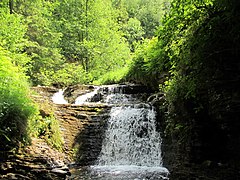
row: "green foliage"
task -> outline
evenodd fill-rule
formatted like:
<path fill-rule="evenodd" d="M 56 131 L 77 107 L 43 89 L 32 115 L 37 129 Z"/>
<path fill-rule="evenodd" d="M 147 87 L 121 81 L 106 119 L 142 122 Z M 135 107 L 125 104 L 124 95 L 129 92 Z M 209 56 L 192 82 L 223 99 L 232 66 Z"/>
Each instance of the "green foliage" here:
<path fill-rule="evenodd" d="M 144 33 L 143 29 L 141 25 L 141 22 L 136 18 L 130 18 L 126 24 L 125 25 L 124 24 L 122 28 L 126 38 L 127 39 L 129 44 L 131 47 L 131 51 L 134 52 L 136 43 L 141 40 L 143 39 L 143 35 Z"/>
<path fill-rule="evenodd" d="M 169 57 L 171 78 L 166 83 L 166 91 L 173 101 L 178 99 L 181 100 L 194 99 L 198 101 L 198 95 L 203 89 L 207 89 L 213 84 L 210 82 L 217 78 L 216 71 L 218 67 L 223 65 L 218 58 L 214 58 L 215 51 L 216 52 L 222 53 L 222 50 L 230 47 L 227 46 L 233 46 L 227 43 L 228 42 L 236 39 L 239 28 L 239 26 L 232 27 L 236 18 L 231 14 L 231 10 L 228 12 L 223 10 L 232 5 L 219 6 L 218 2 L 210 0 L 191 2 L 183 0 L 174 0 L 170 11 L 163 21 L 164 26 L 159 31 L 159 41 Z M 223 27 L 229 27 L 224 29 Z"/>
<path fill-rule="evenodd" d="M 34 105 L 29 96 L 29 87 L 25 75 L 19 71 L 19 69 L 12 64 L 10 59 L 6 56 L 5 52 L 0 46 L 0 138 L 1 142 L 0 149 L 9 149 L 17 145 L 18 142 L 24 142 L 26 143 L 29 139 L 28 132 L 27 134 L 28 119 L 36 113 L 36 109 Z"/>
<path fill-rule="evenodd" d="M 30 1 L 21 0 L 13 1 L 11 7 L 8 0 L 1 2 L 0 6 L 1 16 L 0 39 L 1 45 L 10 52 L 9 56 L 16 61 L 15 63 L 23 68 L 32 81 L 34 85 L 40 84 L 47 85 L 58 83 L 66 85 L 70 84 L 90 82 L 96 80 L 110 71 L 114 71 L 125 66 L 127 60 L 131 58 L 131 52 L 134 52 L 137 45 L 144 37 L 151 38 L 160 22 L 159 19 L 163 15 L 165 4 L 165 0 L 143 1 L 136 0 L 132 1 L 89 0 L 49 1 L 38 0 Z M 81 78 L 73 73 L 68 73 L 81 71 Z M 73 63 L 78 65 L 69 65 Z M 70 69 L 63 68 L 64 66 Z"/>
<path fill-rule="evenodd" d="M 201 62 L 195 58 L 191 52 L 192 48 L 190 44 L 189 39 L 193 37 L 195 32 L 204 20 L 209 17 L 209 14 L 212 7 L 212 1 L 199 1 L 195 2 L 184 0 L 173 0 L 169 12 L 165 14 L 164 18 L 162 20 L 162 26 L 159 27 L 157 34 L 157 39 L 153 39 L 150 43 L 140 48 L 140 51 L 137 51 L 132 65 L 130 69 L 129 76 L 135 80 L 145 84 L 152 84 L 155 88 L 166 79 L 164 74 L 170 74 L 170 79 L 164 84 L 168 87 L 165 89 L 171 97 L 177 96 L 185 98 L 195 97 L 196 95 L 195 90 L 198 82 L 194 74 L 185 74 L 192 68 L 197 71 Z M 196 38 L 193 42 L 197 43 Z M 184 76 L 188 75 L 188 77 Z"/>
<path fill-rule="evenodd" d="M 164 0 L 150 0 L 152 1 L 146 0 L 134 0 L 128 1 L 130 0 L 125 0 L 122 2 L 125 7 L 126 8 L 130 18 L 134 18 L 138 19 L 141 23 L 142 28 L 144 32 L 144 38 L 150 38 L 154 36 L 156 31 L 160 24 L 160 20 L 162 17 L 165 11 L 168 7 L 168 2 L 170 1 Z"/>
<path fill-rule="evenodd" d="M 31 60 L 28 64 L 28 69 L 27 73 L 31 78 L 32 82 L 35 84 L 47 84 L 53 73 L 58 70 L 64 61 L 61 54 L 60 55 L 59 42 L 62 34 L 58 32 L 54 25 L 53 20 L 53 11 L 57 3 L 51 3 L 48 1 L 36 0 L 34 1 L 17 1 L 14 7 L 16 12 L 22 15 L 25 19 L 25 23 L 27 27 L 26 36 L 29 41 L 24 50 L 31 58 Z"/>
<path fill-rule="evenodd" d="M 79 61 L 79 62 L 83 63 L 83 59 L 87 57 L 86 56 L 87 51 L 82 45 L 83 40 L 86 39 L 87 34 L 86 23 L 87 23 L 86 18 L 86 10 L 85 8 L 87 1 L 86 2 L 82 0 L 71 0 L 69 1 L 60 1 L 54 11 L 54 23 L 58 30 L 58 31 L 62 33 L 62 38 L 61 36 L 59 47 L 61 48 L 61 52 L 68 61 L 73 62 Z M 90 5 L 91 1 L 90 0 L 88 5 L 87 3 L 87 6 L 91 7 Z"/>
<path fill-rule="evenodd" d="M 62 136 L 60 132 L 60 128 L 58 120 L 52 115 L 44 117 L 41 116 L 38 116 L 30 120 L 29 125 L 29 129 L 28 129 L 32 137 L 37 137 L 45 139 L 46 142 L 51 146 L 59 150 L 62 150 L 63 145 L 63 141 Z"/>
<path fill-rule="evenodd" d="M 97 18 L 94 23 L 89 25 L 89 29 L 91 26 L 91 31 L 89 31 L 92 36 L 89 37 L 89 40 L 93 41 L 95 44 L 93 61 L 91 62 L 92 71 L 90 71 L 92 75 L 95 79 L 100 77 L 106 73 L 106 72 L 113 71 L 124 66 L 126 61 L 130 57 L 130 53 L 128 45 L 125 40 L 122 36 L 122 32 L 118 30 L 120 28 L 117 22 L 116 15 L 114 10 L 111 6 L 111 1 L 106 1 L 104 2 L 100 1 L 96 1 L 95 5 L 93 6 L 93 10 L 94 14 Z"/>
<path fill-rule="evenodd" d="M 82 66 L 77 63 L 65 63 L 62 68 L 55 72 L 52 77 L 51 82 L 52 83 L 58 84 L 63 86 L 67 86 L 71 84 L 71 85 L 76 84 L 86 84 L 90 81 L 90 77 L 82 67 Z"/>
<path fill-rule="evenodd" d="M 153 88 L 153 89 L 157 89 L 160 82 L 164 79 L 165 75 L 163 75 L 167 69 L 167 62 L 166 64 L 167 59 L 164 58 L 164 53 L 163 48 L 159 46 L 157 38 L 153 38 L 150 40 L 146 40 L 137 46 L 137 49 L 130 65 L 129 71 L 127 74 L 127 79 L 131 80 L 131 81 L 147 85 Z"/>
<path fill-rule="evenodd" d="M 28 66 L 27 65 L 30 61 L 31 59 L 24 53 L 23 52 L 24 49 L 28 43 L 27 39 L 24 37 L 26 33 L 27 29 L 26 24 L 25 26 L 23 22 L 23 18 L 19 15 L 14 14 L 10 14 L 2 12 L 1 14 L 0 12 L 0 46 L 9 51 L 4 52 L 8 54 L 6 55 L 12 58 L 11 59 L 15 65 L 17 65 L 27 71 Z"/>
<path fill-rule="evenodd" d="M 24 36 L 26 32 L 26 25 L 25 27 L 22 23 L 22 19 L 20 16 L 16 15 L 12 14 L 14 15 L 2 13 L 0 15 L 0 45 L 5 48 L 12 52 L 21 52 L 24 46 L 23 46 L 26 40 L 25 41 Z"/>
<path fill-rule="evenodd" d="M 119 26 L 117 22 L 117 12 L 113 8 L 110 0 L 106 1 L 94 1 L 90 0 L 86 1 L 82 0 L 75 0 L 73 1 L 60 1 L 54 10 L 54 18 L 53 23 L 60 33 L 62 34 L 59 46 L 61 48 L 61 52 L 64 56 L 66 60 L 66 63 L 76 63 L 94 79 L 98 78 L 105 73 L 119 67 L 124 66 L 125 60 L 129 58 L 129 47 L 122 35 L 121 31 L 119 31 Z"/>
<path fill-rule="evenodd" d="M 114 70 L 116 71 L 111 71 L 107 73 L 102 76 L 97 80 L 92 83 L 94 84 L 100 85 L 103 84 L 113 84 L 123 82 L 127 79 L 126 78 L 125 76 L 126 76 L 129 70 L 129 68 L 130 67 L 126 66 L 119 69 Z"/>
<path fill-rule="evenodd" d="M 205 2 L 207 4 L 203 5 L 204 2 L 196 2 L 195 4 L 189 2 L 185 2 L 181 4 L 177 3 L 173 0 L 172 9 L 167 17 L 166 15 L 165 23 L 167 24 L 165 29 L 159 30 L 160 38 L 166 38 L 168 43 L 165 44 L 165 48 L 168 54 L 171 66 L 170 70 L 171 76 L 169 80 L 165 83 L 166 87 L 165 90 L 167 94 L 168 100 L 171 102 L 182 101 L 183 103 L 189 100 L 196 102 L 198 101 L 198 93 L 199 87 L 202 88 L 205 82 L 201 82 L 199 74 L 205 76 L 208 74 L 204 74 L 199 73 L 203 70 L 203 60 L 204 58 L 201 53 L 194 54 L 192 50 L 196 49 L 194 43 L 199 43 L 199 39 L 193 37 L 196 35 L 194 33 L 201 25 L 205 18 L 208 18 L 208 9 L 206 8 L 200 9 L 196 8 L 204 6 L 211 8 L 211 2 Z M 179 17 L 175 17 L 173 13 L 179 13 L 183 15 Z M 165 32 L 172 32 L 166 37 L 164 35 Z M 196 103 L 194 108 L 202 105 L 197 103 Z M 200 37 L 204 39 L 204 36 Z M 191 39 L 194 38 L 191 43 Z"/>

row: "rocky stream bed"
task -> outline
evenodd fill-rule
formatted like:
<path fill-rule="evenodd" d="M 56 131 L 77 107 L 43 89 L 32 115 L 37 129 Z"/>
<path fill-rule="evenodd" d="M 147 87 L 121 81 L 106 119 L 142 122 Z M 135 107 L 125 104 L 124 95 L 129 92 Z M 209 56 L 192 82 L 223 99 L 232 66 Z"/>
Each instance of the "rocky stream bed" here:
<path fill-rule="evenodd" d="M 34 138 L 31 145 L 24 148 L 20 148 L 17 153 L 5 152 L 1 152 L 1 156 L 0 179 L 66 179 L 66 177 L 70 175 L 69 168 L 65 165 L 67 164 L 66 159 L 66 155 L 52 148 L 42 139 L 36 139 Z"/>
<path fill-rule="evenodd" d="M 101 149 L 102 139 L 101 135 L 106 125 L 106 120 L 109 116 L 109 106 L 102 104 L 86 105 L 61 104 L 57 105 L 52 103 L 51 96 L 59 90 L 57 88 L 49 87 L 34 87 L 33 90 L 38 93 L 33 95 L 33 99 L 40 105 L 40 116 L 49 116 L 54 110 L 54 115 L 59 122 L 61 131 L 64 141 L 63 150 L 61 152 L 49 146 L 43 138 L 33 138 L 31 145 L 24 147 L 20 147 L 18 151 L 8 152 L 0 152 L 0 179 L 28 179 L 45 180 L 78 179 L 82 179 L 73 175 L 78 167 L 83 168 L 93 164 Z M 169 138 L 171 139 L 163 137 L 163 165 L 168 168 L 170 172 L 169 179 L 172 180 L 236 180 L 240 179 L 240 173 L 237 168 L 234 168 L 225 163 L 217 163 L 210 160 L 206 160 L 200 163 L 188 162 L 179 161 L 185 153 L 181 153 L 178 149 L 178 142 L 174 140 L 177 138 L 173 136 Z M 93 86 L 75 86 L 65 90 L 65 96 L 69 103 L 73 103 L 77 96 L 93 90 Z"/>

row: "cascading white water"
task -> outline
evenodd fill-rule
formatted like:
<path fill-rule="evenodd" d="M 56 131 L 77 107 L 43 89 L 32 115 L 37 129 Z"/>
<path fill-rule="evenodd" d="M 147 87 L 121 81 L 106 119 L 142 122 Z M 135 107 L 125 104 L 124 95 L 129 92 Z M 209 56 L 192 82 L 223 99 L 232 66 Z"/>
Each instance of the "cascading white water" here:
<path fill-rule="evenodd" d="M 78 99 L 75 100 L 75 104 L 77 105 L 84 104 L 90 100 L 94 95 L 96 95 L 99 89 L 99 87 L 95 87 L 94 91 L 87 93 L 76 98 Z"/>
<path fill-rule="evenodd" d="M 118 175 L 122 178 L 127 178 L 129 179 L 137 177 L 142 179 L 144 177 L 149 176 L 155 179 L 167 179 L 168 171 L 166 168 L 162 167 L 161 144 L 162 141 L 159 133 L 156 129 L 156 113 L 154 107 L 147 103 L 143 102 L 132 94 L 123 94 L 123 90 L 114 90 L 112 86 L 105 99 L 105 102 L 116 105 L 110 109 L 110 116 L 105 134 L 105 139 L 103 140 L 102 149 L 96 165 L 91 167 L 100 174 L 103 172 Z"/>
<path fill-rule="evenodd" d="M 116 166 L 123 165 L 129 165 L 146 166 L 150 167 L 155 166 L 162 166 L 161 149 L 161 141 L 160 134 L 156 131 L 155 122 L 155 113 L 154 109 L 149 106 L 143 104 L 141 107 L 133 106 L 112 107 L 109 121 L 105 139 L 103 143 L 102 150 L 98 165 L 112 165 Z"/>
<path fill-rule="evenodd" d="M 64 91 L 64 90 L 61 89 L 53 95 L 52 98 L 53 103 L 58 104 L 67 104 L 69 103 L 65 100 L 63 95 Z"/>
<path fill-rule="evenodd" d="M 160 134 L 156 129 L 156 115 L 154 107 L 147 103 L 141 100 L 141 94 L 137 94 L 125 93 L 122 88 L 126 86 L 113 85 L 107 86 L 95 87 L 95 90 L 89 93 L 84 94 L 76 99 L 75 104 L 104 103 L 111 105 L 110 117 L 106 129 L 101 151 L 96 165 L 92 165 L 88 173 L 82 171 L 82 176 L 78 175 L 78 178 L 83 179 L 96 179 L 100 180 L 111 179 L 117 180 L 124 179 L 134 179 L 141 180 L 150 179 L 159 180 L 168 179 L 168 170 L 162 166 L 161 145 L 162 140 L 161 139 Z"/>

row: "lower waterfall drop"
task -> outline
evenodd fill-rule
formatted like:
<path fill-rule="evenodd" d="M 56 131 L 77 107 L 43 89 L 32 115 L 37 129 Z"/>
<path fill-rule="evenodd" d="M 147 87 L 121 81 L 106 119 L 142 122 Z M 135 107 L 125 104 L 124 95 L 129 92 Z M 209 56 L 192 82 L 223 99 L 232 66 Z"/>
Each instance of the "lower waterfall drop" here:
<path fill-rule="evenodd" d="M 105 130 L 104 134 L 98 134 L 103 138 L 102 147 L 98 152 L 100 152 L 94 165 L 85 167 L 84 165 L 72 174 L 74 174 L 73 179 L 110 180 L 168 180 L 169 171 L 163 166 L 161 148 L 162 139 L 156 127 L 156 113 L 155 109 L 151 104 L 146 102 L 147 97 L 150 95 L 146 87 L 135 85 L 106 85 L 97 87 L 92 91 L 79 96 L 75 102 L 75 106 L 87 106 L 95 104 L 103 104 L 110 108 L 109 118 L 101 124 Z"/>
<path fill-rule="evenodd" d="M 150 107 L 146 107 L 146 103 L 144 107 L 137 107 L 133 106 L 121 107 L 113 107 L 110 113 L 110 117 L 105 139 L 103 143 L 101 155 L 99 159 L 99 165 L 129 165 L 146 166 L 150 167 L 155 166 L 162 166 L 161 149 L 161 141 L 160 134 L 156 131 L 155 122 L 155 113 L 154 109 Z"/>
<path fill-rule="evenodd" d="M 110 115 L 103 142 L 101 152 L 96 165 L 91 168 L 100 174 L 97 175 L 102 176 L 107 173 L 114 174 L 116 179 L 123 179 L 121 178 L 128 179 L 149 179 L 148 176 L 155 180 L 168 179 L 168 170 L 162 166 L 161 145 L 162 141 L 159 133 L 156 129 L 156 113 L 153 107 L 149 103 L 141 102 L 137 99 L 133 98 L 131 94 L 122 94 L 121 90 L 120 92 L 108 94 L 107 101 L 114 102 L 109 99 L 121 99 L 122 95 L 124 100 L 119 105 L 119 101 L 111 108 Z M 128 97 L 128 102 L 126 99 Z"/>

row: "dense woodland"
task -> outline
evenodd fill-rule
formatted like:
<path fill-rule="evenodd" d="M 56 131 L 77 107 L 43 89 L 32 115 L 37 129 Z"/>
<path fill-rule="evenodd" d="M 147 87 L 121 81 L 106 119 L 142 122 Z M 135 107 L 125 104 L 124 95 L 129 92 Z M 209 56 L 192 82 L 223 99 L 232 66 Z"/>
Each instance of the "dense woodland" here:
<path fill-rule="evenodd" d="M 162 128 L 166 137 L 177 136 L 178 148 L 182 151 L 186 150 L 182 158 L 187 156 L 189 161 L 201 163 L 207 160 L 211 162 L 230 163 L 233 168 L 239 167 L 240 157 L 240 136 L 238 132 L 240 127 L 239 119 L 240 115 L 240 91 L 238 87 L 240 82 L 240 66 L 239 61 L 240 43 L 240 18 L 239 9 L 240 4 L 238 0 L 118 0 L 33 0 L 29 1 L 21 0 L 1 0 L 0 5 L 0 129 L 1 149 L 16 147 L 19 142 L 28 142 L 32 132 L 39 132 L 44 128 L 34 123 L 38 117 L 38 107 L 29 99 L 30 86 L 42 85 L 64 87 L 76 84 L 104 84 L 126 82 L 139 83 L 151 87 L 156 93 L 161 92 L 164 96 L 164 103 L 159 105 L 159 110 L 162 117 Z"/>

